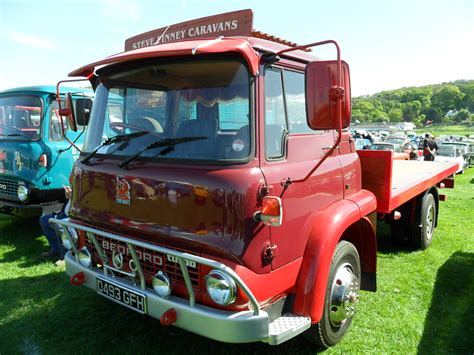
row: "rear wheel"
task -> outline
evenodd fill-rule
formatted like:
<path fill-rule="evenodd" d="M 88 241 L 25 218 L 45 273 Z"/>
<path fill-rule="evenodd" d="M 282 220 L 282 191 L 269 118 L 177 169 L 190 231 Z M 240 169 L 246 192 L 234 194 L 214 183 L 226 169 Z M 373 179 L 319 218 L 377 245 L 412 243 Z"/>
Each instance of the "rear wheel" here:
<path fill-rule="evenodd" d="M 361 272 L 359 255 L 354 245 L 346 241 L 341 241 L 337 246 L 332 259 L 325 299 L 323 315 L 320 321 L 305 332 L 306 339 L 322 348 L 327 348 L 338 343 L 349 329 L 359 298 Z"/>
<path fill-rule="evenodd" d="M 436 223 L 436 203 L 433 194 L 429 193 L 422 197 L 421 204 L 420 225 L 412 227 L 411 234 L 411 243 L 414 248 L 423 250 L 429 247 L 432 241 L 434 231 Z"/>

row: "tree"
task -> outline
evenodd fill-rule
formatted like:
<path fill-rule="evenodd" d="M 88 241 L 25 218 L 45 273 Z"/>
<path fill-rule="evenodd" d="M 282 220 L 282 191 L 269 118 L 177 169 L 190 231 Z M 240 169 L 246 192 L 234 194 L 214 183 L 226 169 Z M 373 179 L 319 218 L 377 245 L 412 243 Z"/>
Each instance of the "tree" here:
<path fill-rule="evenodd" d="M 389 120 L 389 119 L 386 113 L 383 111 L 379 109 L 375 109 L 369 113 L 370 121 L 375 122 L 388 122 Z"/>
<path fill-rule="evenodd" d="M 461 104 L 463 108 L 467 108 L 470 112 L 474 112 L 474 84 L 467 84 L 469 85 L 460 86 L 460 91 L 465 95 L 461 103 Z"/>
<path fill-rule="evenodd" d="M 421 114 L 421 110 L 422 106 L 420 102 L 418 101 L 413 101 L 405 104 L 402 109 L 403 111 L 403 119 L 406 121 L 410 122 L 412 121 Z"/>
<path fill-rule="evenodd" d="M 434 93 L 431 100 L 431 105 L 432 107 L 440 109 L 444 116 L 449 110 L 456 110 L 460 108 L 459 106 L 465 95 L 460 90 L 457 86 L 451 85 L 446 85 L 439 90 Z"/>
<path fill-rule="evenodd" d="M 442 120 L 444 115 L 442 111 L 439 107 L 432 107 L 425 111 L 424 112 L 424 113 L 428 120 L 432 121 L 436 123 L 440 123 Z"/>
<path fill-rule="evenodd" d="M 422 126 L 425 121 L 426 123 L 426 116 L 423 114 L 420 115 L 413 120 L 413 123 L 418 127 Z"/>
<path fill-rule="evenodd" d="M 367 114 L 364 113 L 358 109 L 352 109 L 352 121 L 358 120 L 360 122 L 366 122 L 367 120 Z"/>
<path fill-rule="evenodd" d="M 469 119 L 470 117 L 470 113 L 467 109 L 463 108 L 464 109 L 459 110 L 454 117 L 455 121 L 457 122 L 461 122 Z"/>
<path fill-rule="evenodd" d="M 402 98 L 401 102 L 407 103 L 417 101 L 421 103 L 421 106 L 423 110 L 428 108 L 431 104 L 431 100 L 432 92 L 431 88 L 427 87 L 425 88 L 411 88 L 406 90 L 403 95 Z"/>
<path fill-rule="evenodd" d="M 388 113 L 388 117 L 390 120 L 390 122 L 401 122 L 403 119 L 403 112 L 401 109 L 397 108 L 391 108 Z"/>

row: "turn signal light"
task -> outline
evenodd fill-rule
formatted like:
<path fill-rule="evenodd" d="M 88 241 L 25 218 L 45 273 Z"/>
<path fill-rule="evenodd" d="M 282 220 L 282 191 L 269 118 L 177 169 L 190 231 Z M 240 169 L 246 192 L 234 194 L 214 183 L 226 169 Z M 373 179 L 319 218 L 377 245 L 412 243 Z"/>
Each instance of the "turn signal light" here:
<path fill-rule="evenodd" d="M 164 326 L 168 326 L 176 322 L 177 318 L 177 313 L 175 309 L 173 308 L 172 308 L 163 313 L 163 314 L 160 318 L 160 323 Z"/>
<path fill-rule="evenodd" d="M 261 222 L 266 225 L 276 227 L 280 226 L 282 223 L 283 213 L 282 206 L 282 202 L 279 197 L 271 196 L 265 196 L 262 200 L 262 210 L 255 215 L 256 220 Z"/>
<path fill-rule="evenodd" d="M 47 167 L 47 156 L 46 154 L 42 154 L 39 159 L 39 166 L 43 167 Z"/>
<path fill-rule="evenodd" d="M 84 272 L 80 272 L 76 274 L 72 276 L 71 275 L 70 282 L 71 284 L 77 286 L 84 284 L 86 280 L 85 281 L 85 276 Z"/>

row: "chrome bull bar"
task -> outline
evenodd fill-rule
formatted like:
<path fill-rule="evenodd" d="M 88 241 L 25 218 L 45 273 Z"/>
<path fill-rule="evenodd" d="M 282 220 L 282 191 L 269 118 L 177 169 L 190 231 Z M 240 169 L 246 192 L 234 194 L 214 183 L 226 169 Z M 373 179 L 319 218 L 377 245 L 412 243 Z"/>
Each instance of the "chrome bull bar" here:
<path fill-rule="evenodd" d="M 111 268 L 108 264 L 108 259 L 105 253 L 97 241 L 96 235 L 122 242 L 126 244 L 135 263 L 140 281 L 140 289 L 145 290 L 146 286 L 144 273 L 136 253 L 135 248 L 136 247 L 152 250 L 157 252 L 174 256 L 177 258 L 180 268 L 189 296 L 189 307 L 195 307 L 195 296 L 188 270 L 186 264 L 186 260 L 207 266 L 225 273 L 232 278 L 240 289 L 242 290 L 249 300 L 251 309 L 256 316 L 260 315 L 260 307 L 257 300 L 246 284 L 243 281 L 232 269 L 221 263 L 202 257 L 139 241 L 89 227 L 71 222 L 68 218 L 61 220 L 52 218 L 48 220 L 50 224 L 62 227 L 68 227 L 84 231 L 87 237 L 94 245 L 104 266 L 103 271 L 106 276 Z M 72 246 L 72 251 L 74 254 L 76 262 L 79 262 L 79 252 L 69 232 L 66 234 Z"/>

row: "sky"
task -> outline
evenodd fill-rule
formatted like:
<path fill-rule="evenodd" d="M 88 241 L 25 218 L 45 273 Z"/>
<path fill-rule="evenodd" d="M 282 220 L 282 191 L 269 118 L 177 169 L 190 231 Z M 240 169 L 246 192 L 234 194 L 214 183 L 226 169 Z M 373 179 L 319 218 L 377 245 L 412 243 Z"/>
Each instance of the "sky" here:
<path fill-rule="evenodd" d="M 125 39 L 144 32 L 171 24 L 220 13 L 250 8 L 254 13 L 253 28 L 301 44 L 330 39 L 336 40 L 340 44 L 342 57 L 350 65 L 352 96 L 359 96 L 404 87 L 425 85 L 464 79 L 474 79 L 474 0 L 293 0 L 289 1 L 269 0 L 88 0 L 0 0 L 0 90 L 26 85 L 53 84 L 63 79 L 74 69 L 122 51 Z M 334 59 L 335 53 L 332 49 L 314 51 L 317 56 L 327 59 Z"/>

